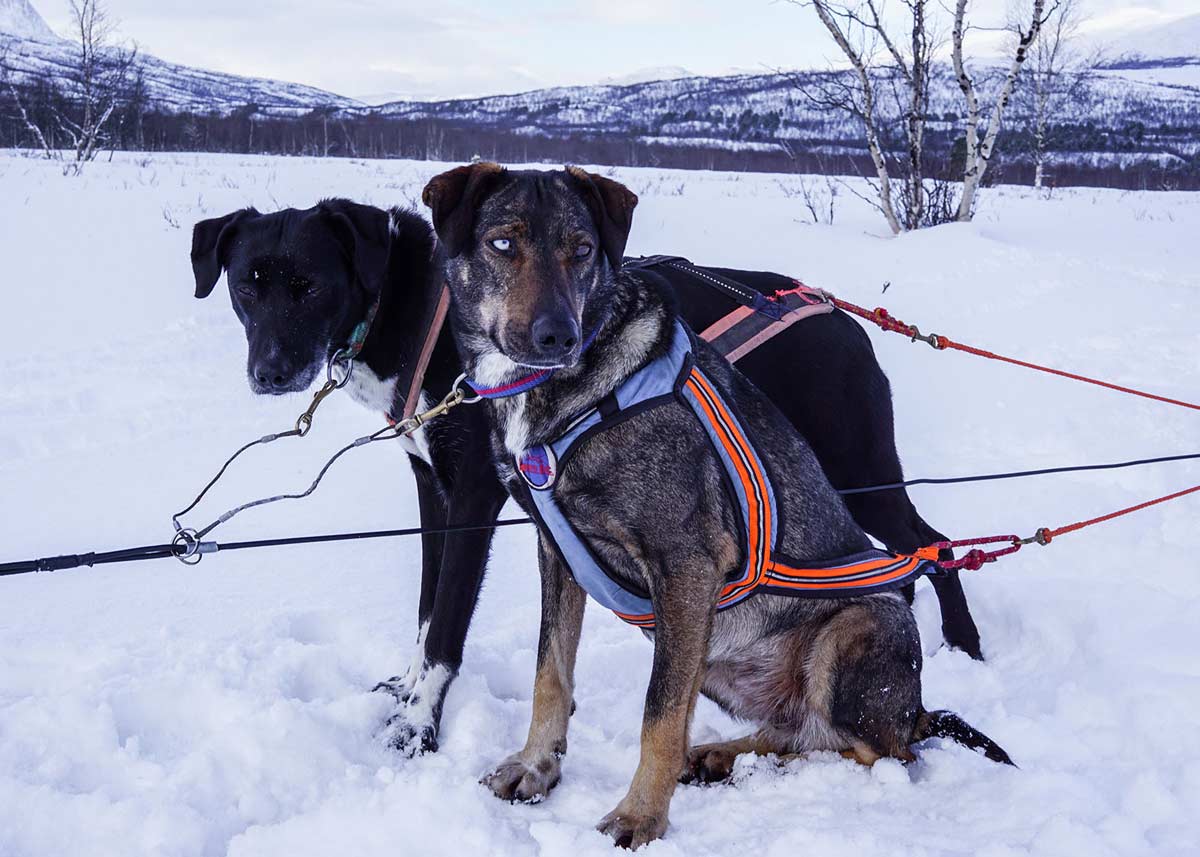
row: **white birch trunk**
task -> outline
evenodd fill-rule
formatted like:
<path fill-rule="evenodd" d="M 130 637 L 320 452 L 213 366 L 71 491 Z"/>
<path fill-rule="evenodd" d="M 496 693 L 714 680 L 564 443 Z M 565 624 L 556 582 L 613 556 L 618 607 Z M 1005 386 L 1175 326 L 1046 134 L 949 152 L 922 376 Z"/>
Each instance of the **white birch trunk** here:
<path fill-rule="evenodd" d="M 975 196 L 988 166 L 1002 123 L 1003 113 L 1011 96 L 1018 75 L 1027 57 L 1029 48 L 1036 40 L 1042 24 L 1045 0 L 1034 0 L 1029 30 L 1019 34 L 1017 49 L 990 116 L 986 133 L 981 143 L 978 137 L 980 109 L 974 85 L 965 68 L 963 49 L 966 10 L 969 0 L 957 0 L 952 38 L 952 59 L 956 76 L 967 103 L 968 111 L 966 127 L 966 159 L 962 195 L 960 199 L 956 219 L 961 222 L 971 221 Z"/>
<path fill-rule="evenodd" d="M 863 92 L 862 114 L 869 152 L 879 183 L 879 206 L 893 233 L 898 234 L 903 230 L 896 213 L 892 197 L 891 181 L 874 121 L 875 99 L 872 81 L 864 59 L 853 47 L 826 7 L 822 0 L 813 0 L 813 6 L 820 19 L 852 65 Z"/>

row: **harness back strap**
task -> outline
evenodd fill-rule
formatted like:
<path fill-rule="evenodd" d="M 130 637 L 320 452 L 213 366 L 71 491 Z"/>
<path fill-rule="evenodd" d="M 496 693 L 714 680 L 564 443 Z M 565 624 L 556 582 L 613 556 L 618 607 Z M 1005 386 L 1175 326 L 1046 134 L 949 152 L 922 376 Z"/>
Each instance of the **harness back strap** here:
<path fill-rule="evenodd" d="M 709 269 L 696 266 L 684 257 L 659 255 L 624 260 L 623 270 L 632 272 L 662 266 L 684 273 L 735 301 L 739 306 L 715 322 L 698 335 L 709 342 L 731 363 L 735 363 L 799 321 L 817 315 L 831 313 L 835 308 L 828 294 L 793 279 L 793 288 L 769 296 Z"/>
<path fill-rule="evenodd" d="M 684 257 L 661 255 L 623 260 L 622 269 L 626 271 L 636 271 L 642 269 L 663 266 L 688 274 L 729 297 L 740 304 L 777 321 L 783 318 L 785 310 L 762 293 L 744 284 L 724 276 L 713 270 L 696 266 Z"/>
<path fill-rule="evenodd" d="M 780 320 L 772 320 L 748 307 L 738 307 L 700 333 L 700 338 L 711 343 L 731 364 L 736 362 L 801 320 L 833 311 L 834 306 L 823 293 L 797 283 L 794 289 L 778 293 L 770 299 L 784 308 L 786 313 Z"/>

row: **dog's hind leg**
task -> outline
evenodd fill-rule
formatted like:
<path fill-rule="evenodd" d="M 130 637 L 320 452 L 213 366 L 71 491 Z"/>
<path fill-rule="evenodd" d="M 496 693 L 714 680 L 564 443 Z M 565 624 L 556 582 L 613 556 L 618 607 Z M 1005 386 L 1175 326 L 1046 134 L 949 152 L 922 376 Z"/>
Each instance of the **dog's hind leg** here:
<path fill-rule="evenodd" d="M 922 656 L 916 624 L 908 608 L 896 597 L 872 596 L 869 600 L 842 610 L 825 625 L 813 646 L 806 674 L 810 703 L 845 740 L 845 755 L 865 765 L 871 765 L 882 756 L 912 761 L 911 745 L 922 710 L 920 676 Z"/>
<path fill-rule="evenodd" d="M 556 553 L 544 540 L 539 540 L 539 560 L 542 582 L 542 614 L 531 722 L 525 747 L 502 762 L 480 781 L 502 799 L 512 801 L 537 802 L 544 798 L 560 779 L 560 759 L 566 752 L 568 727 L 573 705 L 573 675 L 586 597 Z"/>
<path fill-rule="evenodd" d="M 970 611 L 957 569 L 943 570 L 929 578 L 938 599 L 942 620 L 942 636 L 950 646 L 960 649 L 976 660 L 983 660 L 980 636 Z M 949 540 L 917 515 L 917 529 L 920 535 L 919 540 L 925 545 Z M 947 561 L 955 559 L 952 549 L 941 549 L 938 560 Z"/>
<path fill-rule="evenodd" d="M 736 758 L 741 755 L 750 754 L 762 756 L 770 754 L 787 755 L 787 742 L 781 739 L 777 733 L 765 730 L 760 731 L 734 740 L 693 746 L 688 752 L 683 773 L 679 780 L 684 783 L 712 783 L 725 781 L 731 776 Z"/>
<path fill-rule="evenodd" d="M 686 756 L 689 725 L 703 680 L 715 600 L 697 596 L 703 585 L 690 570 L 663 575 L 658 591 L 652 597 L 656 618 L 653 665 L 647 694 L 641 738 L 641 758 L 629 790 L 618 806 L 597 824 L 597 829 L 611 837 L 618 846 L 635 849 L 662 836 L 667 827 L 670 802 Z"/>
<path fill-rule="evenodd" d="M 948 539 L 922 519 L 903 488 L 867 494 L 846 496 L 847 507 L 861 527 L 884 543 L 889 550 L 899 553 L 910 553 L 922 547 Z M 942 621 L 942 635 L 948 645 L 962 650 L 975 659 L 982 660 L 980 636 L 970 611 L 957 570 L 948 570 L 929 577 L 939 603 Z M 944 549 L 938 553 L 941 560 L 953 559 L 953 551 Z M 913 590 L 906 588 L 905 597 L 911 603 Z"/>

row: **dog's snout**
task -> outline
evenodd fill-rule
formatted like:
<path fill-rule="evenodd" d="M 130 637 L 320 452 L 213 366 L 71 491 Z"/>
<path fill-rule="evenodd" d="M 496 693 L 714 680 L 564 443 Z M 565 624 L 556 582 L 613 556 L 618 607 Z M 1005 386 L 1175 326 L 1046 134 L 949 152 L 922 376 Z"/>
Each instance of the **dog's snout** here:
<path fill-rule="evenodd" d="M 284 392 L 289 390 L 293 384 L 294 368 L 286 358 L 281 356 L 263 359 L 256 362 L 254 368 L 254 377 L 261 389 L 272 392 Z"/>
<path fill-rule="evenodd" d="M 534 347 L 541 358 L 550 361 L 557 361 L 571 355 L 579 342 L 579 329 L 577 323 L 566 315 L 555 313 L 547 313 L 536 317 L 531 328 L 531 334 Z"/>

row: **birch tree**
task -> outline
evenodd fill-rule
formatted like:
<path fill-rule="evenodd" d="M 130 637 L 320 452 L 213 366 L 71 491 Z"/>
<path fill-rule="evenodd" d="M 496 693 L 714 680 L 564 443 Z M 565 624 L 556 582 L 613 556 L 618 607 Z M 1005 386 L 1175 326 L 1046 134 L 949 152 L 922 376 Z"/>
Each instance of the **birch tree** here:
<path fill-rule="evenodd" d="M 1016 41 L 1012 57 L 981 135 L 982 111 L 975 81 L 967 71 L 964 55 L 964 44 L 970 0 L 956 0 L 951 40 L 953 69 L 966 103 L 965 136 L 965 164 L 962 190 L 956 217 L 957 221 L 968 221 L 972 218 L 977 191 L 989 165 L 1001 129 L 1004 112 L 1011 98 L 1016 81 L 1047 19 L 1059 6 L 1058 0 L 1048 4 L 1046 0 L 1030 0 L 1029 12 L 1022 22 L 1015 24 Z"/>
<path fill-rule="evenodd" d="M 877 198 L 874 202 L 895 234 L 930 224 L 931 212 L 925 174 L 925 129 L 928 116 L 932 62 L 935 46 L 929 24 L 930 0 L 900 0 L 906 11 L 904 26 L 885 22 L 884 0 L 859 0 L 849 3 L 826 0 L 791 0 L 797 5 L 811 7 L 851 67 L 845 75 L 830 75 L 818 93 L 804 87 L 804 94 L 824 107 L 844 111 L 861 123 L 874 174 L 871 182 Z M 903 133 L 903 151 L 889 151 L 887 128 L 889 117 L 900 117 Z"/>
<path fill-rule="evenodd" d="M 11 47 L 6 39 L 0 46 L 0 83 L 9 93 L 18 116 L 27 131 L 37 143 L 44 156 L 48 159 L 54 158 L 56 153 L 47 140 L 40 127 L 32 118 L 25 104 L 25 100 L 12 74 L 9 59 Z"/>
<path fill-rule="evenodd" d="M 62 131 L 72 141 L 74 153 L 74 169 L 77 173 L 84 164 L 94 159 L 108 139 L 107 127 L 116 108 L 136 59 L 136 49 L 125 50 L 114 44 L 115 25 L 100 0 L 69 0 L 73 29 L 80 42 L 77 61 L 68 73 L 68 96 L 77 108 L 75 117 L 62 113 L 58 120 Z"/>
<path fill-rule="evenodd" d="M 46 157 L 68 161 L 63 172 L 78 174 L 109 142 L 108 128 L 127 88 L 127 81 L 136 63 L 136 48 L 125 49 L 115 44 L 115 25 L 100 0 L 69 0 L 72 30 L 79 43 L 71 65 L 65 70 L 61 82 L 63 105 L 53 105 L 46 121 L 35 120 L 27 110 L 21 90 L 10 77 L 6 82 L 18 112 L 29 133 L 38 143 Z M 64 154 L 53 141 L 59 139 L 69 142 L 70 158 L 64 158 Z"/>
<path fill-rule="evenodd" d="M 1082 20 L 1077 0 L 1060 0 L 1056 10 L 1051 10 L 1031 53 L 1024 83 L 1030 115 L 1031 151 L 1034 168 L 1034 188 L 1044 187 L 1046 155 L 1052 143 L 1052 118 L 1085 96 L 1089 74 L 1098 57 L 1086 57 L 1073 46 Z"/>

